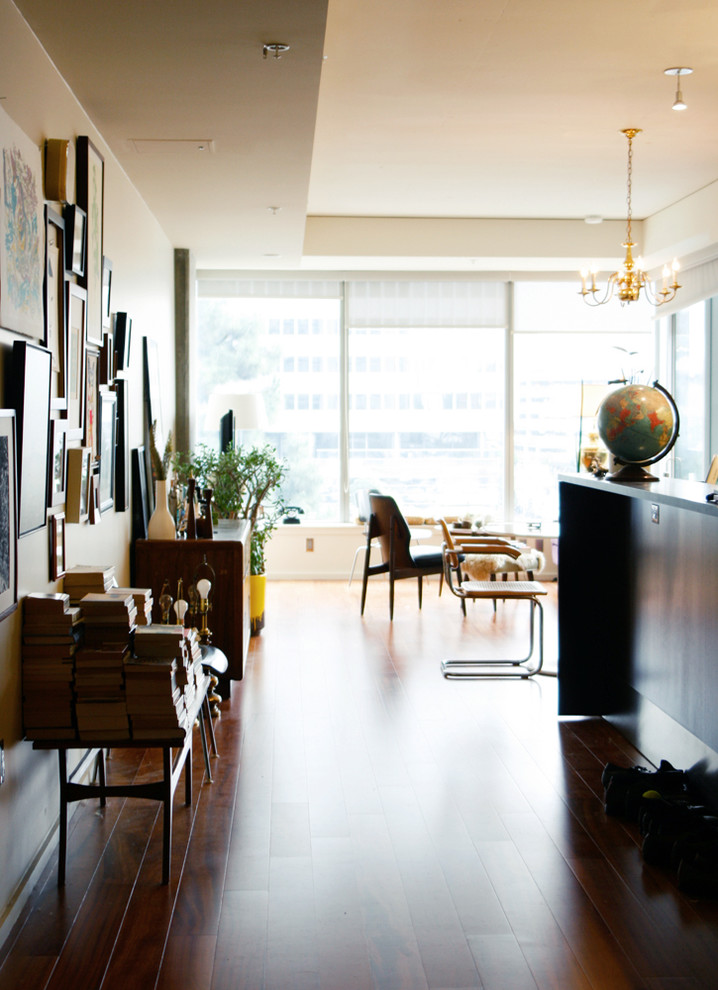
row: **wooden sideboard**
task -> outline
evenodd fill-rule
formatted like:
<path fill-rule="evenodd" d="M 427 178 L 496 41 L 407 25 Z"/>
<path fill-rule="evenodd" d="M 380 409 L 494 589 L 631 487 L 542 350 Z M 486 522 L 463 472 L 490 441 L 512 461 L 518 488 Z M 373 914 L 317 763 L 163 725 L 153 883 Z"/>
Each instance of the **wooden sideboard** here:
<path fill-rule="evenodd" d="M 242 521 L 238 529 L 230 535 L 222 533 L 222 538 L 209 540 L 137 540 L 135 544 L 135 584 L 140 587 L 151 587 L 154 601 L 153 622 L 161 622 L 161 610 L 158 602 L 165 579 L 169 581 L 173 599 L 181 577 L 186 593 L 194 581 L 195 573 L 205 557 L 216 576 L 210 596 L 211 610 L 208 617 L 208 625 L 212 633 L 212 643 L 226 654 L 229 664 L 226 678 L 232 680 L 242 680 L 250 640 L 249 575 L 250 553 L 250 523 Z"/>
<path fill-rule="evenodd" d="M 587 474 L 560 478 L 559 607 L 559 715 L 601 715 L 618 727 L 652 763 L 664 757 L 683 769 L 693 768 L 711 793 L 718 789 L 718 560 L 718 506 L 705 500 L 713 488 L 702 483 L 665 479 L 652 483 L 628 484 L 595 479 Z"/>

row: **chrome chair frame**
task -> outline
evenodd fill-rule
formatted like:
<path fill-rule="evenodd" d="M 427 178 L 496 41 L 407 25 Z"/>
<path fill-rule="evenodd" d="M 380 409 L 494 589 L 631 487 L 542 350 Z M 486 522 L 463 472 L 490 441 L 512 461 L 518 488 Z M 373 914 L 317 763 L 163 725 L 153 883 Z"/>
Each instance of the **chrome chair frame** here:
<path fill-rule="evenodd" d="M 459 557 L 477 553 L 496 552 L 495 546 L 472 546 L 462 541 L 457 547 L 442 520 L 445 538 L 442 548 L 444 567 L 444 579 L 450 591 L 465 605 L 466 600 L 492 600 L 495 609 L 496 599 L 528 601 L 529 607 L 529 652 L 524 658 L 464 659 L 442 660 L 441 667 L 443 676 L 448 679 L 467 678 L 503 678 L 527 679 L 542 672 L 543 658 L 544 611 L 539 597 L 547 594 L 546 589 L 537 581 L 518 581 L 506 582 L 462 580 L 459 568 Z M 501 552 L 511 557 L 520 556 L 521 551 L 507 544 L 501 547 Z M 530 663 L 538 644 L 538 657 L 534 664 Z M 538 608 L 538 637 L 534 614 Z"/>

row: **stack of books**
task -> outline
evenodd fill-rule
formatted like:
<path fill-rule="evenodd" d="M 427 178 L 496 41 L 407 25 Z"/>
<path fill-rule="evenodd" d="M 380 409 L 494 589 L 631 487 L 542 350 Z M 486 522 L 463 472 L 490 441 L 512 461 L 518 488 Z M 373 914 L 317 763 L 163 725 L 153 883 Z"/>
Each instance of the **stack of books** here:
<path fill-rule="evenodd" d="M 134 629 L 137 610 L 131 593 L 124 596 L 101 592 L 85 593 L 81 600 L 85 631 L 83 648 L 77 651 L 75 662 L 76 714 L 79 738 L 84 739 L 118 739 L 130 737 L 130 728 L 126 704 L 124 681 L 124 660 L 130 649 L 130 638 Z"/>
<path fill-rule="evenodd" d="M 186 696 L 187 674 L 191 661 L 182 625 L 156 625 L 136 628 L 134 639 L 134 657 L 125 658 L 125 679 L 127 706 L 131 721 L 133 738 L 139 739 L 168 738 L 190 729 Z"/>
<path fill-rule="evenodd" d="M 95 648 L 83 646 L 75 653 L 75 686 L 76 700 L 75 705 L 78 733 L 81 739 L 119 739 L 131 737 L 126 704 L 124 677 L 124 661 L 129 652 L 129 645 L 117 647 Z"/>
<path fill-rule="evenodd" d="M 85 625 L 85 645 L 98 649 L 126 647 L 129 643 L 130 636 L 136 627 L 137 610 L 132 593 L 124 596 L 111 593 L 91 593 L 84 594 L 80 601 Z"/>
<path fill-rule="evenodd" d="M 26 596 L 23 603 L 22 657 L 23 719 L 25 735 L 27 739 L 73 739 L 76 735 L 73 705 L 74 660 L 81 638 L 83 625 L 80 608 L 71 607 L 69 596 L 64 593 L 45 594 L 37 593 Z"/>
<path fill-rule="evenodd" d="M 116 596 L 123 596 L 132 595 L 137 611 L 136 621 L 137 625 L 150 625 L 152 622 L 152 617 L 153 597 L 151 588 L 111 588 L 109 594 Z"/>
<path fill-rule="evenodd" d="M 64 590 L 70 597 L 71 605 L 79 604 L 82 598 L 89 593 L 105 593 L 111 590 L 115 585 L 115 565 L 104 566 L 90 565 L 76 565 L 66 571 L 64 578 Z"/>

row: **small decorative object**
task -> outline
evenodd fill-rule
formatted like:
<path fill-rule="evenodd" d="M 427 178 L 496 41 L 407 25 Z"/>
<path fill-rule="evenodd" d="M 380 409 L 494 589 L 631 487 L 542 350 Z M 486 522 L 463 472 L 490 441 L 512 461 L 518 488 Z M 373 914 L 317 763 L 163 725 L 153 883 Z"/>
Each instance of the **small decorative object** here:
<path fill-rule="evenodd" d="M 213 539 L 213 527 L 211 509 L 211 504 L 214 491 L 210 488 L 205 488 L 202 493 L 202 497 L 200 501 L 201 509 L 201 514 L 200 518 L 196 520 L 197 536 L 202 539 Z"/>
<path fill-rule="evenodd" d="M 287 506 L 285 510 L 286 514 L 283 520 L 283 524 L 299 524 L 300 522 L 299 515 L 303 514 L 304 510 L 300 507 L 296 506 Z"/>
<path fill-rule="evenodd" d="M 186 497 L 187 503 L 186 528 L 186 538 L 189 540 L 195 540 L 197 537 L 197 533 L 195 507 L 195 496 L 196 480 L 189 477 L 187 485 L 187 493 Z"/>
<path fill-rule="evenodd" d="M 188 603 L 183 599 L 178 599 L 174 604 L 174 609 L 177 620 L 177 624 L 184 625 L 184 620 L 188 607 Z"/>
<path fill-rule="evenodd" d="M 162 617 L 161 622 L 165 625 L 169 625 L 170 621 L 170 612 L 173 603 L 173 599 L 170 590 L 169 579 L 165 579 L 162 587 L 160 596 L 158 600 L 160 605 Z"/>
<path fill-rule="evenodd" d="M 611 481 L 641 482 L 658 480 L 644 468 L 656 462 L 668 454 L 677 439 L 679 431 L 679 414 L 673 398 L 657 381 L 652 385 L 628 384 L 609 394 L 600 405 L 597 416 L 597 424 L 600 437 L 621 467 L 607 476 Z"/>
<path fill-rule="evenodd" d="M 209 595 L 216 586 L 216 573 L 207 560 L 206 553 L 203 557 L 193 576 L 193 588 L 189 596 L 193 602 L 196 615 L 198 614 L 200 623 L 199 634 L 200 644 L 209 645 L 213 636 L 208 626 L 208 614 L 212 607 Z"/>
<path fill-rule="evenodd" d="M 153 469 L 156 478 L 155 489 L 155 508 L 148 523 L 147 531 L 148 539 L 153 540 L 173 540 L 176 536 L 175 522 L 168 508 L 167 473 L 171 455 L 171 434 L 168 439 L 164 454 L 161 458 L 156 446 L 155 423 L 153 425 L 150 441 L 150 451 Z"/>

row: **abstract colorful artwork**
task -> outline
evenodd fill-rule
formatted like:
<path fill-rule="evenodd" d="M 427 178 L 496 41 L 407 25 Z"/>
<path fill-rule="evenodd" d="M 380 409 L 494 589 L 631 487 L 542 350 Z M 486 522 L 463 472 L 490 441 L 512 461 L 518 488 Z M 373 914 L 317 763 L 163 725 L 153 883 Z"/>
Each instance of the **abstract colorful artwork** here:
<path fill-rule="evenodd" d="M 0 146 L 2 157 L 2 195 L 0 207 L 0 326 L 37 339 L 44 339 L 43 273 L 44 269 L 45 234 L 43 213 L 41 153 L 5 112 L 0 108 Z"/>

